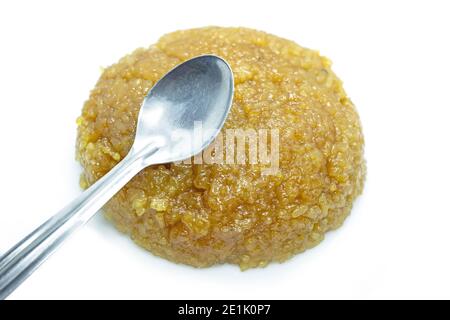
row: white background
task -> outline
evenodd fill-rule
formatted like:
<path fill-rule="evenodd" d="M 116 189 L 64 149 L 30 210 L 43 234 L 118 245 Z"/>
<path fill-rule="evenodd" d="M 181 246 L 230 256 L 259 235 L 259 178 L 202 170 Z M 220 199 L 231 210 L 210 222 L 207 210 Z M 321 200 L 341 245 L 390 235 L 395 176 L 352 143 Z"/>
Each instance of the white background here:
<path fill-rule="evenodd" d="M 272 264 L 266 268 L 241 272 L 237 267 L 226 265 L 202 270 L 174 264 L 153 256 L 135 245 L 125 236 L 119 233 L 99 215 L 77 233 L 17 290 L 9 297 L 13 299 L 119 298 L 168 299 L 263 298 L 267 299 L 300 298 L 450 298 L 450 173 L 450 101 L 450 7 L 447 1 L 230 1 L 128 1 L 2 1 L 0 5 L 0 128 L 1 153 L 0 162 L 0 253 L 80 193 L 78 182 L 80 168 L 74 159 L 75 120 L 100 74 L 100 67 L 109 65 L 136 48 L 152 44 L 163 34 L 179 29 L 211 25 L 253 27 L 293 40 L 301 45 L 319 50 L 334 61 L 334 68 L 359 111 L 366 139 L 367 179 L 365 190 L 342 228 L 329 234 L 321 245 L 282 264 Z"/>

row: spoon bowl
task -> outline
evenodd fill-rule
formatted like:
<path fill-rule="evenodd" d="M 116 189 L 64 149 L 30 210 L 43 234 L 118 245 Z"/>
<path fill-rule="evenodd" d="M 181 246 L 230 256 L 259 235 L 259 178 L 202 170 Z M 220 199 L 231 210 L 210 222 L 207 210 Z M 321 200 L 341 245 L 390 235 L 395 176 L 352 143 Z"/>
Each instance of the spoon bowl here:
<path fill-rule="evenodd" d="M 233 95 L 233 77 L 230 66 L 221 58 L 211 55 L 204 55 L 192 59 L 176 67 L 166 74 L 149 92 L 144 100 L 140 110 L 139 117 L 133 149 L 137 151 L 149 146 L 155 146 L 160 149 L 148 160 L 153 163 L 172 162 L 186 159 L 200 152 L 213 141 L 221 129 L 230 109 Z"/>

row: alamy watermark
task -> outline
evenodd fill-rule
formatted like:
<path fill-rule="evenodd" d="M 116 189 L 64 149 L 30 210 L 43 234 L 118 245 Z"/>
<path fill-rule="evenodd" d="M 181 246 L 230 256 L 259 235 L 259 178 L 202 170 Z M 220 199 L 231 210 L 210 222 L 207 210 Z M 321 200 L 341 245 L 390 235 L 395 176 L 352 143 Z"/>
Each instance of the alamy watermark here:
<path fill-rule="evenodd" d="M 279 129 L 257 129 L 247 128 L 245 129 L 224 129 L 218 133 L 214 141 L 202 152 L 191 158 L 178 162 L 186 164 L 196 164 L 257 165 L 261 166 L 263 175 L 272 175 L 277 173 L 279 168 Z M 187 147 L 193 147 L 195 148 L 202 144 L 203 138 L 209 136 L 207 129 L 204 129 L 201 122 L 197 121 L 194 125 L 193 133 L 190 139 L 192 145 Z M 180 138 L 180 135 L 185 135 L 186 131 L 172 132 L 172 139 L 176 140 Z"/>

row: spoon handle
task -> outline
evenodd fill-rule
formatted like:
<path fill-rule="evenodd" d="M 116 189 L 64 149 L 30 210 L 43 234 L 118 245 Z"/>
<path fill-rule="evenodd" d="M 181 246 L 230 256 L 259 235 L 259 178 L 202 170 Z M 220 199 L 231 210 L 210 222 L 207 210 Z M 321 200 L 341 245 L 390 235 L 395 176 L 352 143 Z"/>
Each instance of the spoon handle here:
<path fill-rule="evenodd" d="M 135 175 L 144 167 L 141 156 L 135 155 L 133 151 L 105 175 L 64 208 L 36 229 L 13 247 L 0 258 L 0 299 L 4 299 L 32 273 L 74 230 L 83 225 L 115 194 Z"/>

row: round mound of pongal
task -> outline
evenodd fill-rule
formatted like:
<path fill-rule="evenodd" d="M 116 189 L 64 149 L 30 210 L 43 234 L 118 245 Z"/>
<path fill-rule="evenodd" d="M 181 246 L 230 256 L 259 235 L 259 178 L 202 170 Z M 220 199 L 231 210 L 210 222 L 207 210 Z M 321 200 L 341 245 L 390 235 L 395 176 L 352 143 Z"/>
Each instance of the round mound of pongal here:
<path fill-rule="evenodd" d="M 278 151 L 274 170 L 267 172 L 267 163 L 176 163 L 153 166 L 142 171 L 105 206 L 104 213 L 118 229 L 129 234 L 135 242 L 157 255 L 176 262 L 202 267 L 223 263 L 237 264 L 243 269 L 265 265 L 272 261 L 282 261 L 319 243 L 327 231 L 339 227 L 350 212 L 354 200 L 362 191 L 365 173 L 365 163 L 363 157 L 363 137 L 357 112 L 344 91 L 341 82 L 330 69 L 330 61 L 317 53 L 284 39 L 251 29 L 210 27 L 175 32 L 162 37 L 157 43 L 146 49 L 139 49 L 104 70 L 84 107 L 78 122 L 77 156 L 84 169 L 81 179 L 82 186 L 89 186 L 106 173 L 127 154 L 133 141 L 137 117 L 141 102 L 153 84 L 174 66 L 192 57 L 204 54 L 216 54 L 229 62 L 235 76 L 235 93 L 231 111 L 222 132 L 232 129 L 277 132 L 278 144 L 270 143 L 267 151 Z"/>

